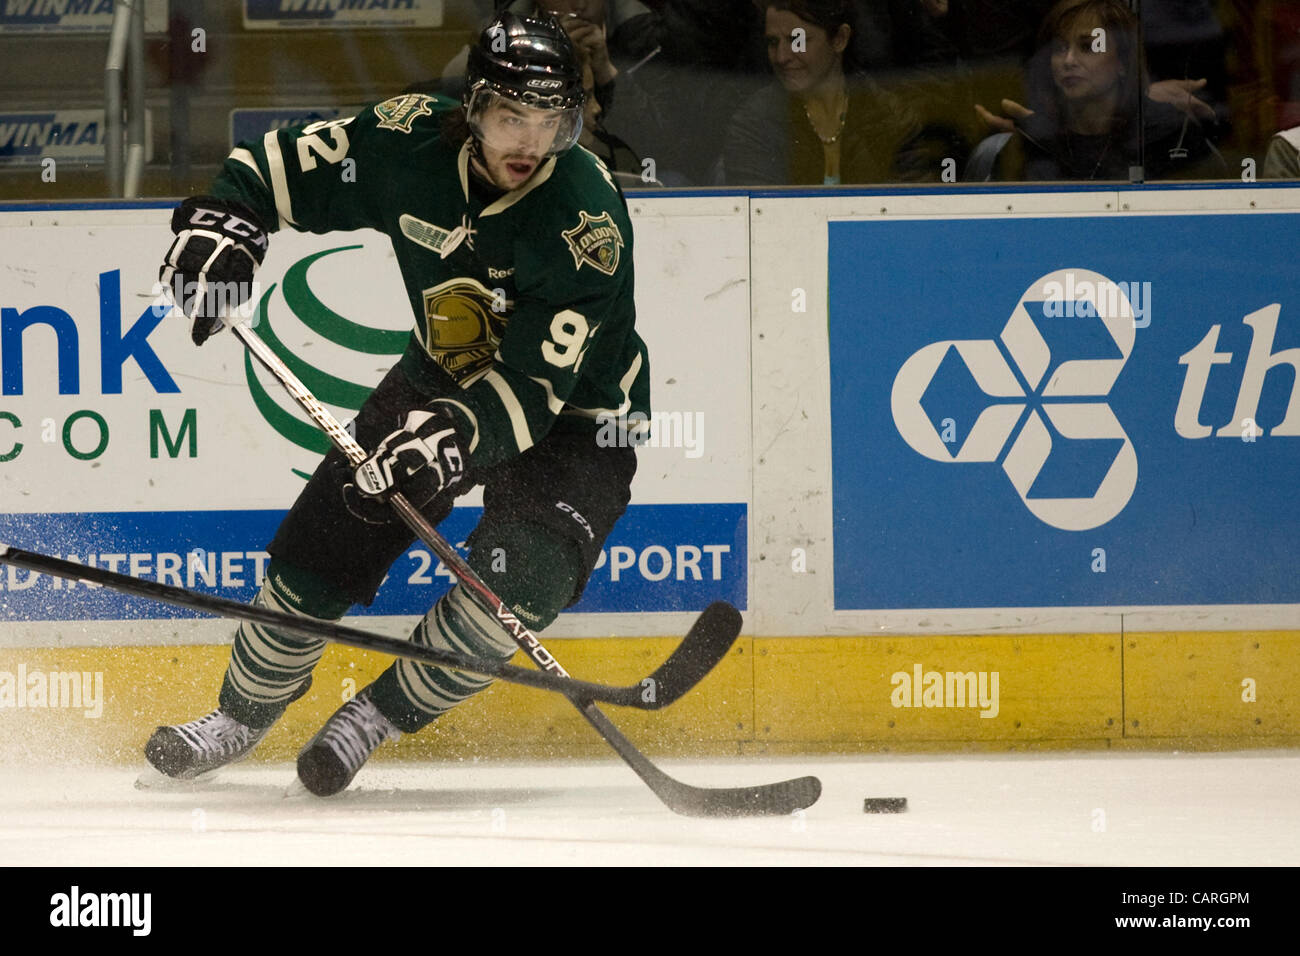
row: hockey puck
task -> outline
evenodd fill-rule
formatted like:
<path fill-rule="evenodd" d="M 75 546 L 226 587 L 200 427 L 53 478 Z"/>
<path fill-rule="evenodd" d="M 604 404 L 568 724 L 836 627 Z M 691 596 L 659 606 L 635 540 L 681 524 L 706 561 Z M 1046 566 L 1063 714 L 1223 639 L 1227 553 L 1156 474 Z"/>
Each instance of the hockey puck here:
<path fill-rule="evenodd" d="M 907 810 L 907 799 L 903 797 L 887 797 L 885 798 L 864 798 L 863 813 L 900 813 Z"/>

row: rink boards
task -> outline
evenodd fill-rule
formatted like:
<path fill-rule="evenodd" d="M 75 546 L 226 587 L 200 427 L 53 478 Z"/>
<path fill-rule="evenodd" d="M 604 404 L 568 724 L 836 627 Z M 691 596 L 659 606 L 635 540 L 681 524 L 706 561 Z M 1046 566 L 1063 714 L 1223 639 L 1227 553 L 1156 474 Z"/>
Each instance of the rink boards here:
<path fill-rule="evenodd" d="M 813 194 L 633 195 L 639 327 L 650 348 L 657 442 L 641 451 L 632 508 L 609 542 L 582 603 L 551 628 L 567 666 L 585 676 L 629 679 L 649 670 L 707 601 L 723 597 L 746 611 L 746 636 L 699 692 L 660 716 L 627 720 L 651 746 L 673 752 L 941 746 L 958 740 L 991 746 L 1080 746 L 1169 741 L 1283 742 L 1300 734 L 1293 689 L 1300 664 L 1300 498 L 1291 491 L 1300 472 L 1300 285 L 1288 257 L 1297 189 L 1204 190 Z M 247 600 L 258 584 L 270 532 L 320 454 L 301 418 L 265 377 L 248 369 L 229 335 L 195 350 L 182 320 L 154 307 L 155 262 L 168 241 L 165 207 L 0 211 L 0 380 L 0 540 Z M 230 627 L 7 569 L 0 576 L 0 706 L 7 721 L 75 712 L 20 700 L 22 673 L 103 673 L 106 705 L 94 723 L 106 742 L 141 736 L 149 723 L 211 705 Z M 262 328 L 302 360 L 326 402 L 344 420 L 404 346 L 410 318 L 387 240 L 372 234 L 276 235 L 262 273 Z M 559 753 L 583 752 L 589 738 L 561 701 L 498 687 L 448 719 L 436 739 L 407 739 L 412 752 L 526 752 L 543 739 Z M 398 562 L 364 624 L 399 634 L 446 584 L 446 572 L 418 548 Z M 291 713 L 286 740 L 323 715 L 379 661 L 336 648 L 316 677 L 325 694 Z M 456 543 L 473 527 L 479 500 L 472 496 L 442 530 Z"/>

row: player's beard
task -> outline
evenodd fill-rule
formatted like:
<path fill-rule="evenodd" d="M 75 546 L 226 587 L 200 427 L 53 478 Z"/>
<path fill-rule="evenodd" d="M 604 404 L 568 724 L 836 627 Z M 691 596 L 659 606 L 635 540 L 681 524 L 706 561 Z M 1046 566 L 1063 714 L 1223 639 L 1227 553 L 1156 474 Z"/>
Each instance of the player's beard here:
<path fill-rule="evenodd" d="M 517 153 L 493 154 L 480 141 L 472 154 L 472 161 L 479 175 L 500 189 L 511 191 L 524 185 L 536 172 L 542 163 L 540 157 Z"/>

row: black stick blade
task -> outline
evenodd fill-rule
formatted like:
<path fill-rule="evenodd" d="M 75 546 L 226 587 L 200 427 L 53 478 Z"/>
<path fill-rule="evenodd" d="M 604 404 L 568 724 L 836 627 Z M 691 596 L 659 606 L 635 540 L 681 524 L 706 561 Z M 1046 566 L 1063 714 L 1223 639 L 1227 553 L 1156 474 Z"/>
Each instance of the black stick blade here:
<path fill-rule="evenodd" d="M 788 815 L 813 805 L 821 795 L 822 785 L 818 777 L 806 776 L 772 784 L 753 787 L 724 789 L 689 788 L 691 792 L 671 794 L 677 799 L 673 809 L 685 815 L 705 817 L 744 817 Z M 669 795 L 660 794 L 668 803 Z"/>
<path fill-rule="evenodd" d="M 679 699 L 693 688 L 725 657 L 738 637 L 743 624 L 740 612 L 728 602 L 718 601 L 708 606 L 696 620 L 676 649 L 649 678 L 648 689 L 652 690 L 652 708 L 665 707 Z"/>
<path fill-rule="evenodd" d="M 656 766 L 620 732 L 598 707 L 588 702 L 580 706 L 583 715 L 667 807 L 679 814 L 700 817 L 741 817 L 786 815 L 811 806 L 820 796 L 822 788 L 820 780 L 810 776 L 755 787 L 725 788 L 697 787 L 675 779 Z"/>

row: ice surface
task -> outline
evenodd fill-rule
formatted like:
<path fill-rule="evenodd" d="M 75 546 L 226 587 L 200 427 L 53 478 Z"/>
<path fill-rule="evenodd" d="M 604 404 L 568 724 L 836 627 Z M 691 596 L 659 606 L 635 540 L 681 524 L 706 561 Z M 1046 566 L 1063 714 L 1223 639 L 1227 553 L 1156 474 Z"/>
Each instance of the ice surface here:
<path fill-rule="evenodd" d="M 1300 752 L 1271 751 L 1231 754 L 1128 754 L 933 756 L 663 761 L 664 769 L 692 785 L 746 786 L 813 772 L 826 787 L 818 804 L 794 817 L 739 820 L 696 820 L 673 815 L 622 763 L 370 763 L 346 792 L 330 799 L 284 795 L 295 776 L 291 764 L 248 764 L 230 768 L 212 782 L 166 790 L 137 790 L 141 767 L 0 766 L 0 865 L 495 865 L 499 864 L 938 865 L 1054 864 L 1187 866 L 1300 865 Z M 861 802 L 867 797 L 906 796 L 910 807 L 903 815 L 866 815 Z"/>

